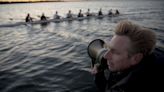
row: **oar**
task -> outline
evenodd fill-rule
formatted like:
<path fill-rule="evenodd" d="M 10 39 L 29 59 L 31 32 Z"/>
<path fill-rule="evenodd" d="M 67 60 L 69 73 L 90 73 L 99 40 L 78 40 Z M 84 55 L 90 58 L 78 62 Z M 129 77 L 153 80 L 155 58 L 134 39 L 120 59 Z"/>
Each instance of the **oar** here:
<path fill-rule="evenodd" d="M 40 18 L 42 16 L 38 15 L 36 16 Z"/>
<path fill-rule="evenodd" d="M 21 20 L 23 19 L 13 18 L 9 18 L 9 20 Z"/>
<path fill-rule="evenodd" d="M 22 19 L 16 18 L 9 18 L 10 21 L 19 20 L 23 21 L 21 20 L 25 21 L 25 17 L 24 19 L 20 18 Z M 37 20 L 37 18 L 32 17 L 31 16 L 32 20 Z"/>
<path fill-rule="evenodd" d="M 38 15 L 36 16 L 40 18 L 42 16 Z M 51 17 L 44 16 L 49 19 Z"/>
<path fill-rule="evenodd" d="M 13 20 L 13 18 L 9 18 L 9 20 Z"/>

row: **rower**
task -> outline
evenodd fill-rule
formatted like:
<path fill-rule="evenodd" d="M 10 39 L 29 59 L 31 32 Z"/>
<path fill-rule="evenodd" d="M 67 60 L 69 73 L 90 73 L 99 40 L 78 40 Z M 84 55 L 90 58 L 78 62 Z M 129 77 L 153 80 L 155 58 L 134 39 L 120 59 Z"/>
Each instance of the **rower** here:
<path fill-rule="evenodd" d="M 66 18 L 73 18 L 71 11 L 70 9 L 67 14 Z"/>
<path fill-rule="evenodd" d="M 98 13 L 98 17 L 99 16 L 103 15 L 101 7 Z"/>
<path fill-rule="evenodd" d="M 108 13 L 108 15 L 112 15 L 113 13 L 112 14 L 112 9 L 110 9 Z"/>
<path fill-rule="evenodd" d="M 60 19 L 60 15 L 59 17 L 58 12 L 57 10 L 54 16 L 54 19 Z"/>
<path fill-rule="evenodd" d="M 79 13 L 77 17 L 83 17 L 82 10 L 80 8 Z"/>
<path fill-rule="evenodd" d="M 32 22 L 32 18 L 29 13 L 28 13 L 25 19 L 25 22 Z"/>
<path fill-rule="evenodd" d="M 90 13 L 90 9 L 88 7 L 88 10 L 86 14 L 87 17 L 88 15 L 88 17 L 93 15 Z"/>
<path fill-rule="evenodd" d="M 118 10 L 116 8 L 115 15 L 119 15 L 120 14 Z"/>
<path fill-rule="evenodd" d="M 47 20 L 46 16 L 45 16 L 43 12 L 42 15 L 40 18 L 40 20 Z"/>

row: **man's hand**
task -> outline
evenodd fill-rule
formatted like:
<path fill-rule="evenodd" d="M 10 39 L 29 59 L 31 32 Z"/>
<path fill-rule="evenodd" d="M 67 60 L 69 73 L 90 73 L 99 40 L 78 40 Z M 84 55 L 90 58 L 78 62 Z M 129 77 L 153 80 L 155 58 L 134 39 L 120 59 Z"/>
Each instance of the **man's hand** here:
<path fill-rule="evenodd" d="M 96 73 L 97 75 L 98 71 L 99 64 L 94 64 L 94 65 L 91 69 L 91 74 L 95 75 Z"/>

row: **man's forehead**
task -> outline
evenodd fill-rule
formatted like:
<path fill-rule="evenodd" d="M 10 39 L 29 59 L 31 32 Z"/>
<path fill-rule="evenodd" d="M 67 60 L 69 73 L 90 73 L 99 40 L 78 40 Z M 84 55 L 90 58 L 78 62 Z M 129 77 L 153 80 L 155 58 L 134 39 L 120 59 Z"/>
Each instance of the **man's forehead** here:
<path fill-rule="evenodd" d="M 117 47 L 121 47 L 119 48 L 124 47 L 125 47 L 129 46 L 130 42 L 129 38 L 125 36 L 120 36 L 116 35 L 114 36 L 113 36 L 111 40 L 106 40 L 106 43 L 107 47 L 113 48 Z"/>

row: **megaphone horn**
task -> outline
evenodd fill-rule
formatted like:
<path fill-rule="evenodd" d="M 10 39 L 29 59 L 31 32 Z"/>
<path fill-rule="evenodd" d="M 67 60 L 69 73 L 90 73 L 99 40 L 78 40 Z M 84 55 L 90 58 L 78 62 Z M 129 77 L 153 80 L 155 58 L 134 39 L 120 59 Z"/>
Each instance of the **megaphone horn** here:
<path fill-rule="evenodd" d="M 88 53 L 90 57 L 94 60 L 96 61 L 94 63 L 98 64 L 96 63 L 101 64 L 101 61 L 104 55 L 107 51 L 108 50 L 104 48 L 105 42 L 103 40 L 99 39 L 94 39 L 96 40 L 91 41 L 88 46 Z"/>

